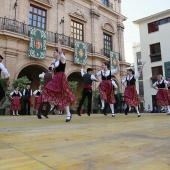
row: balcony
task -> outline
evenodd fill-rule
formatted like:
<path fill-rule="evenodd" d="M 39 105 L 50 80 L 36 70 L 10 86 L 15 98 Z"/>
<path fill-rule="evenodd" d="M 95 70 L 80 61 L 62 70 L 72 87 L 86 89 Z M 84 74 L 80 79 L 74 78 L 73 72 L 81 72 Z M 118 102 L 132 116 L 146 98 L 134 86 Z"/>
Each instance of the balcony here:
<path fill-rule="evenodd" d="M 113 4 L 107 1 L 103 1 L 103 3 L 102 4 L 107 7 L 113 10 Z"/>
<path fill-rule="evenodd" d="M 16 33 L 22 35 L 30 37 L 28 36 L 30 36 L 29 29 L 29 25 L 25 24 L 26 23 L 19 22 L 19 21 L 6 18 L 4 18 L 0 17 L 0 31 L 3 30 L 4 30 Z M 66 36 L 62 34 L 52 32 L 48 31 L 46 32 L 47 36 L 47 42 L 56 43 L 58 43 L 58 37 L 62 37 L 63 40 L 61 44 L 66 46 L 69 47 L 74 48 L 74 41 L 77 40 L 71 37 Z M 92 44 L 88 43 L 87 42 L 88 46 L 87 51 L 90 53 L 94 52 L 92 50 Z"/>
<path fill-rule="evenodd" d="M 161 53 L 157 54 L 154 54 L 150 55 L 151 62 L 161 61 L 162 60 Z"/>

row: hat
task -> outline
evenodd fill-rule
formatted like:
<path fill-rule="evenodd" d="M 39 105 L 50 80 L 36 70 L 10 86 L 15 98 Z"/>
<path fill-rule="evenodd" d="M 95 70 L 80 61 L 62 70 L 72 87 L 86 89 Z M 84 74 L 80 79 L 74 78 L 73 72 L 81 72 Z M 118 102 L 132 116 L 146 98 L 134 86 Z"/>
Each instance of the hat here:
<path fill-rule="evenodd" d="M 3 59 L 5 59 L 1 56 L 0 54 L 0 58 Z"/>
<path fill-rule="evenodd" d="M 92 71 L 94 70 L 91 68 L 87 68 L 87 72 Z"/>

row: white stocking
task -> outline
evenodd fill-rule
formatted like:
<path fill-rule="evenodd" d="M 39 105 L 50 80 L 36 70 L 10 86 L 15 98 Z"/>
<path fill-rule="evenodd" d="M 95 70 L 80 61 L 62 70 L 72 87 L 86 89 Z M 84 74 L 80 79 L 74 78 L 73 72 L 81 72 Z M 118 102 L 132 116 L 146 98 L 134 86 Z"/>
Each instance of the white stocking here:
<path fill-rule="evenodd" d="M 113 115 L 114 113 L 114 104 L 110 104 L 110 108 L 112 112 Z"/>
<path fill-rule="evenodd" d="M 170 112 L 170 106 L 167 106 L 168 112 L 169 114 Z"/>
<path fill-rule="evenodd" d="M 140 115 L 138 108 L 138 106 L 135 107 L 138 115 Z"/>
<path fill-rule="evenodd" d="M 13 115 L 15 115 L 15 111 L 13 109 Z"/>
<path fill-rule="evenodd" d="M 103 99 L 101 99 L 102 109 L 104 109 L 105 105 L 105 103 Z"/>
<path fill-rule="evenodd" d="M 70 112 L 69 105 L 65 107 L 65 111 L 66 111 L 67 118 L 70 118 L 71 114 Z"/>
<path fill-rule="evenodd" d="M 53 109 L 55 105 L 52 103 L 50 103 L 51 108 L 49 109 L 52 110 Z"/>
<path fill-rule="evenodd" d="M 129 106 L 129 111 L 131 111 L 131 106 Z"/>
<path fill-rule="evenodd" d="M 18 111 L 16 111 L 16 115 L 18 115 Z"/>

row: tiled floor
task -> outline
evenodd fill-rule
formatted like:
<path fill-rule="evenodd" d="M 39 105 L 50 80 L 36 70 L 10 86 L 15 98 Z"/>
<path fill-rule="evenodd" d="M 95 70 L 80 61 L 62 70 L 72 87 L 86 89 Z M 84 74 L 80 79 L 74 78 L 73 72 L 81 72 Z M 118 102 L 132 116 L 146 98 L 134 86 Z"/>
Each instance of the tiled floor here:
<path fill-rule="evenodd" d="M 101 114 L 94 114 L 89 117 L 85 114 L 80 117 L 74 114 L 71 122 L 67 123 L 65 121 L 65 115 L 50 115 L 48 119 L 44 118 L 40 120 L 35 116 L 0 116 L 0 170 L 170 170 L 170 116 L 167 116 L 165 112 L 161 114 L 143 114 L 139 119 L 135 113 L 127 116 L 120 114 L 116 114 L 116 118 L 112 118 L 111 115 L 105 116 Z"/>

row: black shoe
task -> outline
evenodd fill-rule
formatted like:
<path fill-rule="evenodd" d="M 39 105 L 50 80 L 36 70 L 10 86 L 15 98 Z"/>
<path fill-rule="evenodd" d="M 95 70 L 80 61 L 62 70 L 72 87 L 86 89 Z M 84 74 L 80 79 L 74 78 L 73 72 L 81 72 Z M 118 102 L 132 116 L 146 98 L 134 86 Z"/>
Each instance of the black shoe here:
<path fill-rule="evenodd" d="M 115 114 L 112 114 L 112 117 L 115 117 Z"/>
<path fill-rule="evenodd" d="M 69 119 L 67 116 L 66 121 L 66 122 L 70 122 L 72 117 L 70 115 Z"/>
<path fill-rule="evenodd" d="M 80 111 L 81 110 L 77 109 L 77 115 L 80 116 L 81 116 Z"/>
<path fill-rule="evenodd" d="M 107 113 L 104 112 L 103 114 L 106 116 L 107 116 Z"/>
<path fill-rule="evenodd" d="M 125 115 L 128 115 L 129 108 L 128 106 L 125 110 Z"/>
<path fill-rule="evenodd" d="M 37 114 L 38 119 L 42 119 L 41 115 L 39 115 Z"/>
<path fill-rule="evenodd" d="M 49 118 L 47 115 L 48 114 L 42 114 L 44 117 Z"/>
<path fill-rule="evenodd" d="M 90 113 L 87 113 L 88 116 L 90 116 Z"/>

